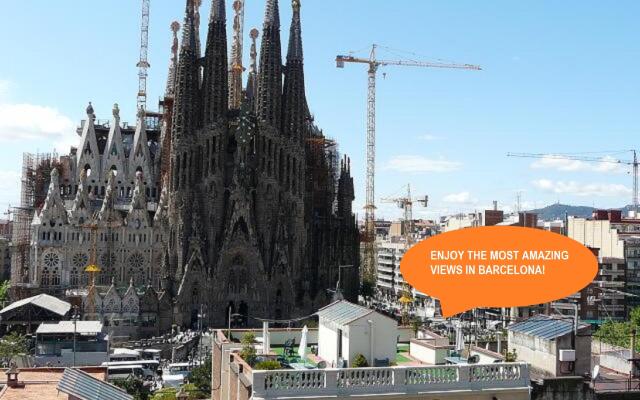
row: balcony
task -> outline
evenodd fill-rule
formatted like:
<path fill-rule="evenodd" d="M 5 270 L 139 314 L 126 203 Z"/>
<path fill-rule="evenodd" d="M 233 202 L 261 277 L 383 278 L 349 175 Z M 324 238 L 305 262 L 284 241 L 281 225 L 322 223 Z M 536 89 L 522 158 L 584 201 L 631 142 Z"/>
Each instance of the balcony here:
<path fill-rule="evenodd" d="M 463 392 L 501 390 L 522 390 L 528 393 L 529 381 L 529 367 L 523 363 L 501 363 L 497 364 L 477 365 L 402 367 L 307 370 L 252 371 L 253 399 L 260 399 L 314 397 L 333 397 L 387 395 L 392 393 L 396 395 Z"/>

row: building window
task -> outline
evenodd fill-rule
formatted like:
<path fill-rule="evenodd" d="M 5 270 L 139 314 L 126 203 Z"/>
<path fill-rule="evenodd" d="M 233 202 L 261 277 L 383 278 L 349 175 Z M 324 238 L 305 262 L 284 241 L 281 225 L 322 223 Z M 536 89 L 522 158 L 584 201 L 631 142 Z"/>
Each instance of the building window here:
<path fill-rule="evenodd" d="M 48 267 L 44 267 L 46 268 L 43 268 L 41 276 L 41 285 L 45 286 L 49 286 L 51 281 L 51 276 L 50 271 Z"/>
<path fill-rule="evenodd" d="M 58 266 L 60 262 L 60 260 L 59 256 L 55 253 L 46 253 L 44 257 L 44 264 L 46 267 L 53 268 Z"/>
<path fill-rule="evenodd" d="M 133 253 L 128 260 L 129 265 L 128 272 L 129 278 L 134 278 L 134 285 L 139 285 L 144 283 L 145 277 L 144 268 L 145 260 L 143 255 L 139 253 Z"/>

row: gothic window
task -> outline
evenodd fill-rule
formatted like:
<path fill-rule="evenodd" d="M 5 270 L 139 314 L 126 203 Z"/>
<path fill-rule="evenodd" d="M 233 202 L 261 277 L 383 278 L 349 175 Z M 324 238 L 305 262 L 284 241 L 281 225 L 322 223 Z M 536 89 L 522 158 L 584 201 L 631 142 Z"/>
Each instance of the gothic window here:
<path fill-rule="evenodd" d="M 73 261 L 72 259 L 73 266 L 79 270 L 81 270 L 85 268 L 89 262 L 89 257 L 84 253 L 77 253 L 77 254 L 73 256 Z"/>
<path fill-rule="evenodd" d="M 49 286 L 51 281 L 51 275 L 49 267 L 44 267 L 41 274 L 41 285 L 45 286 Z"/>
<path fill-rule="evenodd" d="M 58 266 L 60 262 L 60 260 L 59 256 L 55 253 L 46 253 L 44 257 L 44 264 L 45 266 L 50 268 L 51 269 Z"/>
<path fill-rule="evenodd" d="M 112 253 L 103 253 L 100 258 L 100 266 L 102 271 L 98 277 L 98 281 L 100 285 L 106 285 L 110 284 L 113 278 L 117 278 L 115 271 L 116 261 L 116 255 Z"/>
<path fill-rule="evenodd" d="M 56 286 L 60 285 L 61 282 L 60 271 L 59 267 L 55 267 L 52 269 L 51 278 L 51 285 Z"/>
<path fill-rule="evenodd" d="M 98 281 L 100 285 L 109 285 L 116 276 L 115 269 L 114 267 L 105 267 L 107 268 L 102 268 L 102 270 L 100 274 L 99 273 Z"/>
<path fill-rule="evenodd" d="M 102 267 L 106 269 L 107 269 L 114 266 L 116 262 L 116 255 L 112 253 L 103 253 L 100 258 L 100 262 Z"/>
<path fill-rule="evenodd" d="M 116 304 L 114 299 L 112 297 L 108 302 L 105 307 L 105 312 L 108 313 L 114 313 L 120 311 L 116 309 Z"/>
<path fill-rule="evenodd" d="M 139 309 L 134 297 L 130 296 L 127 301 L 123 304 L 123 313 L 138 314 Z"/>
<path fill-rule="evenodd" d="M 73 286 L 79 286 L 80 284 L 80 270 L 78 267 L 74 266 L 71 271 L 70 274 L 70 285 Z"/>
<path fill-rule="evenodd" d="M 129 266 L 128 271 L 129 278 L 133 277 L 134 281 L 134 284 L 139 285 L 143 283 L 145 278 L 144 269 L 145 260 L 143 255 L 139 253 L 134 253 L 129 257 L 128 262 Z"/>

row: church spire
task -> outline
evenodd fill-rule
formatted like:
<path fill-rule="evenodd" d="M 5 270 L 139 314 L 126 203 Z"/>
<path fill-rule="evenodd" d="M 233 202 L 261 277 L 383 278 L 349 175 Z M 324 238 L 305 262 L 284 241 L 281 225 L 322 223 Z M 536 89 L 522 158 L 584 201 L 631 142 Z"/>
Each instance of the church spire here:
<path fill-rule="evenodd" d="M 175 90 L 175 98 L 172 133 L 176 139 L 192 134 L 194 129 L 198 126 L 198 115 L 197 113 L 199 108 L 197 104 L 199 87 L 199 75 L 198 60 L 199 56 L 197 48 L 197 33 L 193 2 L 196 0 L 187 0 L 185 22 L 184 21 L 182 42 L 177 70 Z"/>
<path fill-rule="evenodd" d="M 293 0 L 292 3 L 293 12 L 292 21 L 290 29 L 289 48 L 288 46 L 287 62 L 297 61 L 302 62 L 303 60 L 302 32 L 301 25 L 301 19 L 300 14 L 301 4 L 300 0 Z"/>
<path fill-rule="evenodd" d="M 173 40 L 171 50 L 171 57 L 169 65 L 169 69 L 165 94 L 166 97 L 173 97 L 175 93 L 175 86 L 177 74 L 179 41 L 178 40 L 178 32 L 180 29 L 180 23 L 177 21 L 173 21 L 170 26 L 173 36 Z"/>
<path fill-rule="evenodd" d="M 260 63 L 260 70 L 258 76 L 258 90 L 257 113 L 259 120 L 268 124 L 275 128 L 279 128 L 282 106 L 282 65 L 280 31 L 280 22 L 278 0 L 267 0 L 261 48 Z"/>
<path fill-rule="evenodd" d="M 228 109 L 228 74 L 226 22 L 225 0 L 213 0 L 211 10 L 207 42 L 205 53 L 206 58 L 204 70 L 204 75 L 203 88 L 204 94 L 203 99 L 204 103 L 203 107 L 205 124 L 213 123 L 225 117 Z"/>
<path fill-rule="evenodd" d="M 302 143 L 305 139 L 305 131 L 307 112 L 303 56 L 302 35 L 300 13 L 301 4 L 299 0 L 292 0 L 293 13 L 290 34 L 285 75 L 283 99 L 283 131 L 285 135 Z"/>
<path fill-rule="evenodd" d="M 257 74 L 258 70 L 257 63 L 257 39 L 259 36 L 259 29 L 253 28 L 250 33 L 250 36 L 252 41 L 250 51 L 250 63 L 247 83 L 246 94 L 247 98 L 250 102 L 251 108 L 254 109 L 255 107 L 255 100 L 257 97 Z"/>

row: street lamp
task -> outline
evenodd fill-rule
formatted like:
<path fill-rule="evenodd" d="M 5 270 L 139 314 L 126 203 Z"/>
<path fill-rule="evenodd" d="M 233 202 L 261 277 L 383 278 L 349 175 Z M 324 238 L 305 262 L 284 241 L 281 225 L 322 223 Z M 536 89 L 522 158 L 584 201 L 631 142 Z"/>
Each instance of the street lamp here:
<path fill-rule="evenodd" d="M 77 321 L 78 321 L 80 317 L 78 311 L 78 306 L 74 304 L 73 309 L 73 314 L 71 318 L 74 326 L 73 339 L 73 367 L 76 367 L 76 343 L 77 325 Z"/>

